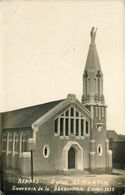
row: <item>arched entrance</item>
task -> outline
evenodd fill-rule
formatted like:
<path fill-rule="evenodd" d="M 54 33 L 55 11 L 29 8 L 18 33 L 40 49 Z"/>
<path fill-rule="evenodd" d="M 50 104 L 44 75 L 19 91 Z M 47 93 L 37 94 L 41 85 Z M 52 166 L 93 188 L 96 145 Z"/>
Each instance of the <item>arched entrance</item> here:
<path fill-rule="evenodd" d="M 68 152 L 68 169 L 75 169 L 75 158 L 76 154 L 75 156 L 75 151 L 74 147 L 71 147 Z"/>
<path fill-rule="evenodd" d="M 70 169 L 74 169 L 83 170 L 83 150 L 81 146 L 80 146 L 78 142 L 74 141 L 70 141 L 64 146 L 63 150 L 63 154 L 62 167 L 63 171 L 68 171 Z"/>

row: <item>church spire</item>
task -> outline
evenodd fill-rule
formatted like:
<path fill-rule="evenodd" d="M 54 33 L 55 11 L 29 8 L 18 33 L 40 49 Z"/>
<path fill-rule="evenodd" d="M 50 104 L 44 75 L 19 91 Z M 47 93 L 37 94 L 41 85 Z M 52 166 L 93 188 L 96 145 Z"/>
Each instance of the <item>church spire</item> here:
<path fill-rule="evenodd" d="M 92 29 L 90 33 L 91 41 L 89 48 L 88 54 L 87 58 L 84 72 L 83 77 L 83 90 L 82 103 L 87 104 L 99 103 L 104 104 L 103 87 L 103 74 L 101 68 L 99 59 L 96 47 L 95 40 L 97 29 L 98 28 L 92 27 Z"/>

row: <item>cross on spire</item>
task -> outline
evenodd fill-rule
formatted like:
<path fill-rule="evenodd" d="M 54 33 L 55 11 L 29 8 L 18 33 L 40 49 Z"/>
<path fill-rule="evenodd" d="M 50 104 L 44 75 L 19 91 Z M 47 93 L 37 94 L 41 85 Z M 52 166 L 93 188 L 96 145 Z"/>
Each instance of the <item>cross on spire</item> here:
<path fill-rule="evenodd" d="M 90 34 L 91 38 L 91 43 L 95 43 L 95 40 L 97 29 L 98 28 L 92 27 Z"/>

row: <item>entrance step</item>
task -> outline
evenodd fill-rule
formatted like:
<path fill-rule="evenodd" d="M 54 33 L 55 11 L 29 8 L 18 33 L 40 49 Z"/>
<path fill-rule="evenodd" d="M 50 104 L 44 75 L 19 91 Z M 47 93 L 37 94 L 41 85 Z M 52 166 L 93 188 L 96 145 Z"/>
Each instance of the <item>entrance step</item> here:
<path fill-rule="evenodd" d="M 82 170 L 72 169 L 67 169 L 69 170 L 63 173 L 66 175 L 82 175 L 86 173 Z"/>

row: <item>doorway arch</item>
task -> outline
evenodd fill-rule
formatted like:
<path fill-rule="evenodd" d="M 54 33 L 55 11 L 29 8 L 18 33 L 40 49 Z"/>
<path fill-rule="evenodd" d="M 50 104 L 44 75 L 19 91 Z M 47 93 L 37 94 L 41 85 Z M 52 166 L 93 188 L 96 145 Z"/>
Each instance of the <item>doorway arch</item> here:
<path fill-rule="evenodd" d="M 83 170 L 83 150 L 79 143 L 75 141 L 70 141 L 64 146 L 63 150 L 63 154 L 62 167 L 63 171 L 69 171 L 67 170 L 71 169 Z"/>
<path fill-rule="evenodd" d="M 68 152 L 68 169 L 75 169 L 76 165 L 75 161 L 76 153 L 75 148 L 71 146 L 71 147 Z"/>

